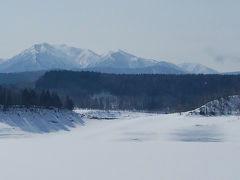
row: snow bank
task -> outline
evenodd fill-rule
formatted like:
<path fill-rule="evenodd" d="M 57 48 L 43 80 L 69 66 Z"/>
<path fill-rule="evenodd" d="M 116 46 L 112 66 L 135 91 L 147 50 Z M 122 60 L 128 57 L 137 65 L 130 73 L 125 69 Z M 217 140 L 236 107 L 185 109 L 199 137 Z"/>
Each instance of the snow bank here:
<path fill-rule="evenodd" d="M 0 133 L 7 129 L 6 125 L 10 126 L 8 127 L 9 133 L 10 129 L 16 131 L 16 130 L 34 133 L 40 133 L 55 132 L 61 130 L 69 131 L 69 128 L 77 127 L 75 126 L 79 124 L 79 125 L 83 124 L 83 122 L 79 114 L 72 111 L 66 110 L 62 110 L 54 108 L 50 109 L 36 108 L 29 108 L 13 107 L 15 108 L 10 108 L 6 110 L 5 110 L 1 108 L 0 111 L 0 122 L 1 124 L 0 129 Z"/>
<path fill-rule="evenodd" d="M 210 102 L 195 110 L 190 112 L 190 114 L 201 115 L 210 116 L 229 115 L 240 115 L 240 95 L 236 95 L 234 96 L 230 96 L 225 98 L 221 98 Z"/>

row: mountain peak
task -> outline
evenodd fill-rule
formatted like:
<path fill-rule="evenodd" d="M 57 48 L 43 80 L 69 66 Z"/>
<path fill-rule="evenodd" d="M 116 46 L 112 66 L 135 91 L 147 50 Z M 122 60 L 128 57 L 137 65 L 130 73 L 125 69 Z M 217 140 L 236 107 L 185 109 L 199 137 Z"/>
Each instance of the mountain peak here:
<path fill-rule="evenodd" d="M 134 56 L 134 55 L 127 52 L 123 50 L 119 49 L 115 52 L 117 53 L 124 54 L 122 55 Z"/>
<path fill-rule="evenodd" d="M 35 54 L 39 53 L 43 51 L 45 51 L 51 47 L 51 45 L 47 43 L 42 43 L 38 44 L 35 44 L 29 48 L 20 53 L 19 55 L 23 55 L 28 53 Z"/>
<path fill-rule="evenodd" d="M 39 43 L 41 44 L 36 44 L 25 50 L 19 54 L 1 63 L 0 72 L 13 72 L 36 71 L 44 70 L 61 69 L 67 69 L 65 70 L 85 68 L 90 66 L 98 61 L 100 57 L 95 53 L 88 49 L 81 49 L 64 45 L 54 45 L 46 43 Z"/>
<path fill-rule="evenodd" d="M 35 44 L 34 47 L 35 51 L 39 53 L 42 52 L 44 52 L 53 47 L 51 45 L 46 43 L 41 43 L 43 44 Z"/>
<path fill-rule="evenodd" d="M 102 56 L 106 56 L 110 57 L 116 55 L 127 56 L 132 57 L 136 57 L 136 56 L 127 52 L 120 49 L 114 51 L 110 51 L 106 54 L 108 55 L 104 55 Z"/>

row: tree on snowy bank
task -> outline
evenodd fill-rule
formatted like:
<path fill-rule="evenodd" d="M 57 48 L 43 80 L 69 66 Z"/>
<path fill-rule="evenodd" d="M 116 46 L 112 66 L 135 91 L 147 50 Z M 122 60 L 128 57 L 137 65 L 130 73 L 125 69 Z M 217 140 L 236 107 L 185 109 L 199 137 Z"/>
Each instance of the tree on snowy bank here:
<path fill-rule="evenodd" d="M 37 106 L 46 108 L 53 107 L 66 109 L 73 110 L 74 106 L 73 101 L 68 97 L 67 96 L 64 100 L 64 97 L 60 98 L 58 94 L 54 92 L 51 92 L 47 90 L 46 91 L 44 90 L 40 92 L 38 92 L 32 89 L 28 89 L 20 90 L 12 88 L 8 88 L 2 87 L 0 85 L 0 103 L 5 109 L 12 106 L 16 105 L 20 105 L 26 107 Z"/>

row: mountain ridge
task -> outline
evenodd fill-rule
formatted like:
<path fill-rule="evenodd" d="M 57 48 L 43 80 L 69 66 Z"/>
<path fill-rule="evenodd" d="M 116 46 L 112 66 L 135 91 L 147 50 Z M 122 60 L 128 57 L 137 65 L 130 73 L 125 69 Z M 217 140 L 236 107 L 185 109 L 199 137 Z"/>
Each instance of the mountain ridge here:
<path fill-rule="evenodd" d="M 169 62 L 164 61 L 160 61 L 138 57 L 134 55 L 124 51 L 120 49 L 116 51 L 111 51 L 106 55 L 100 55 L 88 49 L 82 49 L 69 46 L 63 44 L 61 45 L 53 45 L 46 43 L 42 43 L 40 44 L 36 44 L 25 50 L 20 53 L 19 54 L 1 62 L 0 73 L 13 73 L 33 71 L 64 70 L 83 70 L 85 71 L 89 69 L 98 72 L 108 72 L 108 69 L 116 69 L 111 73 L 127 73 L 125 74 L 134 73 L 141 74 L 145 73 L 149 74 L 153 73 L 154 74 L 208 74 L 210 71 L 212 75 L 216 71 L 203 65 L 197 65 L 200 67 L 206 67 L 198 71 L 190 71 L 187 69 Z"/>

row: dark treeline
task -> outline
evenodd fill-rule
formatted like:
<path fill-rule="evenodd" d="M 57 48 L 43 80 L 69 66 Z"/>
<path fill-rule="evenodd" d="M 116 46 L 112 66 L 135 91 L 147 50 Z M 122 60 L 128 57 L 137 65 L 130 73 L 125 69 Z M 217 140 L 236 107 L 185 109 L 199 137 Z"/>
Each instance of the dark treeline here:
<path fill-rule="evenodd" d="M 76 105 L 82 108 L 115 109 L 128 109 L 175 112 L 191 110 L 217 98 L 231 95 L 240 94 L 240 75 L 151 75 L 147 74 L 133 75 L 124 75 L 108 74 L 88 72 L 58 71 L 52 71 L 47 73 L 36 82 L 36 89 L 48 89 L 53 90 L 61 94 L 70 94 Z"/>
<path fill-rule="evenodd" d="M 3 105 L 4 108 L 8 108 L 12 106 L 19 105 L 26 107 L 36 106 L 48 108 L 51 107 L 61 108 L 73 110 L 74 105 L 72 101 L 69 97 L 67 97 L 63 100 L 61 100 L 57 93 L 43 90 L 44 91 L 39 92 L 32 89 L 27 89 L 21 90 L 14 88 L 8 87 L 8 88 L 0 86 L 0 105 Z"/>

